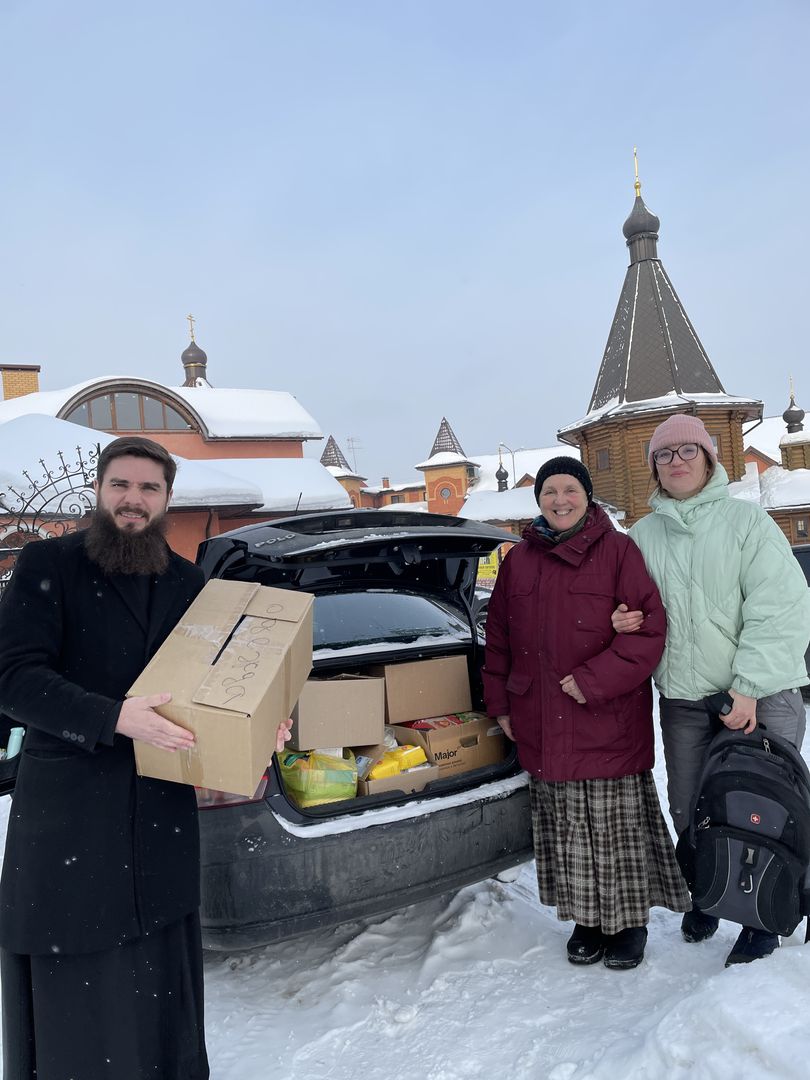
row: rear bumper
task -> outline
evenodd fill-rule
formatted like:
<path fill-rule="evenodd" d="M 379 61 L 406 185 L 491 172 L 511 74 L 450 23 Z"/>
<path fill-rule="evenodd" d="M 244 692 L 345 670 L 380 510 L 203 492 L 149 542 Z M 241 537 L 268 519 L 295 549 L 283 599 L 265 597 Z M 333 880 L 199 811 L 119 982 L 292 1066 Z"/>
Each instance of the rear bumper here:
<path fill-rule="evenodd" d="M 430 803 L 430 811 L 398 818 L 372 812 L 353 822 L 342 821 L 336 826 L 340 831 L 324 831 L 324 827 L 285 827 L 266 802 L 205 811 L 202 832 L 202 893 L 201 920 L 204 945 L 209 949 L 228 950 L 256 947 L 348 921 L 388 912 L 482 879 L 532 858 L 532 842 L 528 789 L 523 781 L 504 789 L 495 783 L 480 789 L 480 796 L 470 801 L 438 800 Z"/>

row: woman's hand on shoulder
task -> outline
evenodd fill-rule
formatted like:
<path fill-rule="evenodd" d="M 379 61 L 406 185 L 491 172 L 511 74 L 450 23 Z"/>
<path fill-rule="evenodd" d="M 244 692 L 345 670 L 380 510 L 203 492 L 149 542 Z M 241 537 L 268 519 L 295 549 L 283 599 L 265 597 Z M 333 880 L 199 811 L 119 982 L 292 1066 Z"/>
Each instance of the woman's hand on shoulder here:
<path fill-rule="evenodd" d="M 757 699 L 743 695 L 732 689 L 728 691 L 734 702 L 734 707 L 728 714 L 721 716 L 724 725 L 731 730 L 743 729 L 743 734 L 750 734 L 757 727 L 756 712 Z"/>
<path fill-rule="evenodd" d="M 631 633 L 636 631 L 642 626 L 645 617 L 643 612 L 638 610 L 631 612 L 626 604 L 620 604 L 613 612 L 611 618 L 613 628 L 616 633 Z"/>
<path fill-rule="evenodd" d="M 498 723 L 507 737 L 513 742 L 516 741 L 512 732 L 510 716 L 508 715 L 501 715 L 496 718 Z"/>

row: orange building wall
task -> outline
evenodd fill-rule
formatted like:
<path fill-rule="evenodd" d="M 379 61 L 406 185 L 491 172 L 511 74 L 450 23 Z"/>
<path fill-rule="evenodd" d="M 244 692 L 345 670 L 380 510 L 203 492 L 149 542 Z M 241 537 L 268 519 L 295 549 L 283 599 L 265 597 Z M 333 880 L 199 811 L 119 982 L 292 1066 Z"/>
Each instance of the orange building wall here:
<path fill-rule="evenodd" d="M 392 503 L 394 496 L 399 496 L 401 503 L 417 503 L 426 501 L 426 491 L 423 487 L 405 490 L 385 489 L 379 492 L 360 491 L 358 506 L 362 508 L 387 508 L 392 506 L 396 507 L 400 503 Z"/>
<path fill-rule="evenodd" d="M 762 473 L 771 467 L 772 463 L 760 454 L 754 451 L 749 450 L 745 452 L 745 458 L 744 458 L 746 465 L 750 463 L 755 463 L 760 474 Z"/>
<path fill-rule="evenodd" d="M 451 515 L 458 515 L 463 505 L 468 486 L 468 481 L 466 475 L 466 470 L 443 470 L 437 474 L 425 469 L 428 508 L 429 512 Z M 452 493 L 446 500 L 439 493 L 444 488 L 449 488 Z"/>
<path fill-rule="evenodd" d="M 198 545 L 208 536 L 213 536 L 232 527 L 228 524 L 221 525 L 217 511 L 208 512 L 204 511 L 174 511 L 170 509 L 168 515 L 168 525 L 166 538 L 171 548 L 177 553 L 193 562 L 196 558 Z"/>
<path fill-rule="evenodd" d="M 361 492 L 362 488 L 362 481 L 354 477 L 337 477 L 338 481 L 347 493 L 351 499 L 353 507 L 362 507 L 363 505 Z"/>
<path fill-rule="evenodd" d="M 400 491 L 386 489 L 378 494 L 376 498 L 375 506 L 380 507 L 386 507 L 399 505 L 405 503 L 424 502 L 426 497 L 424 489 Z M 399 501 L 395 504 L 393 501 L 395 497 L 399 497 Z"/>
<path fill-rule="evenodd" d="M 174 511 L 170 507 L 167 517 L 167 540 L 172 550 L 193 562 L 196 556 L 199 543 L 208 536 L 213 536 L 234 526 L 227 522 L 221 526 L 217 512 L 197 511 Z M 18 532 L 19 519 L 11 517 L 1 517 L 0 522 L 0 532 L 5 533 L 1 543 L 11 548 L 37 538 L 26 531 Z M 85 528 L 89 521 L 87 516 L 83 519 L 75 519 L 64 521 L 47 521 L 40 526 L 40 536 L 52 535 L 59 536 L 77 529 Z M 11 562 L 7 559 L 0 569 L 5 569 Z"/>
<path fill-rule="evenodd" d="M 142 431 L 126 432 L 111 432 L 117 436 L 130 435 L 146 436 L 161 444 L 172 453 L 191 459 L 246 458 L 303 458 L 303 444 L 301 440 L 269 439 L 237 439 L 231 438 L 206 441 L 198 432 L 146 432 Z"/>

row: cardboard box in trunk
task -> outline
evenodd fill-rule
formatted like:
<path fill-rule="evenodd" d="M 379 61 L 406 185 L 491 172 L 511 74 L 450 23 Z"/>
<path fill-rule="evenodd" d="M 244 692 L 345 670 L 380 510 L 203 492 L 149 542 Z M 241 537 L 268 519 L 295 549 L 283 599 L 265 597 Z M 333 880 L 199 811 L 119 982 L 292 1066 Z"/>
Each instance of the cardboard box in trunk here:
<path fill-rule="evenodd" d="M 421 791 L 432 781 L 439 779 L 440 771 L 438 765 L 431 764 L 377 780 L 358 781 L 357 796 L 370 795 L 385 792 L 400 792 L 404 794 L 409 794 Z"/>
<path fill-rule="evenodd" d="M 504 760 L 507 754 L 506 739 L 497 722 L 484 716 L 466 723 L 424 730 L 407 727 L 396 727 L 395 731 L 398 742 L 419 745 L 425 749 L 429 761 L 439 766 L 441 777 L 469 771 Z"/>
<path fill-rule="evenodd" d="M 369 669 L 369 674 L 380 675 L 385 679 L 386 695 L 386 723 L 395 725 L 422 718 L 450 713 L 468 711 L 472 708 L 467 661 L 464 655 L 450 657 L 376 666 Z"/>
<path fill-rule="evenodd" d="M 289 749 L 304 751 L 335 745 L 346 746 L 369 745 L 380 742 L 383 737 L 385 688 L 383 679 L 356 675 L 340 675 L 327 679 L 311 679 L 306 682 L 293 712 L 292 738 L 287 745 Z"/>
<path fill-rule="evenodd" d="M 312 668 L 312 596 L 306 593 L 274 589 L 244 582 L 210 580 L 128 692 L 128 697 L 172 692 L 172 700 L 158 710 L 163 716 L 194 732 L 197 741 L 193 750 L 172 753 L 135 740 L 135 757 L 138 774 L 250 796 L 254 793 L 274 751 L 278 724 L 289 716 Z"/>

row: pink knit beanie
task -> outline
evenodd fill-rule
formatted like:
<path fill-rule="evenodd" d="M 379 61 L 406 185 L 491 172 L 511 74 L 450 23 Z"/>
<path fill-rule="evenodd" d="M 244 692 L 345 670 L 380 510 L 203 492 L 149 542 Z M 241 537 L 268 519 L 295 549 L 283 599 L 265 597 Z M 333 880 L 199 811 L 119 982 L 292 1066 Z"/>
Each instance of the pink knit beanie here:
<path fill-rule="evenodd" d="M 705 450 L 712 464 L 717 464 L 717 454 L 710 436 L 701 420 L 694 416 L 681 413 L 671 416 L 660 424 L 654 431 L 649 444 L 648 463 L 652 471 L 654 466 L 653 455 L 657 450 L 667 446 L 677 446 L 686 443 L 695 443 Z"/>

